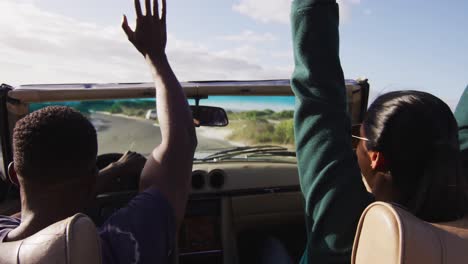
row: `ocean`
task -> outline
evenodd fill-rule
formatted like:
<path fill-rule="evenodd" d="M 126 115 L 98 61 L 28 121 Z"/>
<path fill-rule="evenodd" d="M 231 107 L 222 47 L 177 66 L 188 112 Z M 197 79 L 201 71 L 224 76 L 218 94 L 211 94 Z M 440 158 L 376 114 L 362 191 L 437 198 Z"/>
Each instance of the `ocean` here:
<path fill-rule="evenodd" d="M 200 100 L 200 105 L 213 106 L 221 107 L 227 110 L 235 111 L 258 110 L 264 110 L 269 109 L 274 111 L 293 110 L 295 104 L 295 100 L 293 96 L 213 96 L 206 99 Z M 191 105 L 195 104 L 194 100 L 189 100 Z"/>

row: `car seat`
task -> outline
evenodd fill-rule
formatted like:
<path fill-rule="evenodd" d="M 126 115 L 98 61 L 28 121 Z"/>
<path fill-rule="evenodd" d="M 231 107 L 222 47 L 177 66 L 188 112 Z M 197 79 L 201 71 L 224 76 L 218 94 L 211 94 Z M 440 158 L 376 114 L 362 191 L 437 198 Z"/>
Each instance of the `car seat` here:
<path fill-rule="evenodd" d="M 444 223 L 429 223 L 421 220 L 409 212 L 397 205 L 381 202 L 377 202 L 368 206 L 362 215 L 357 230 L 352 255 L 352 264 L 368 264 L 372 263 L 391 264 L 417 264 L 421 263 L 428 264 L 447 264 L 468 263 L 468 218 L 464 218 L 456 221 Z"/>
<path fill-rule="evenodd" d="M 101 252 L 99 236 L 93 222 L 86 216 L 82 214 L 77 214 L 74 216 L 53 224 L 31 236 L 25 239 L 17 241 L 0 243 L 0 263 L 5 264 L 21 264 L 25 263 L 30 264 L 55 263 L 74 264 L 84 263 L 91 264 L 101 264 Z"/>

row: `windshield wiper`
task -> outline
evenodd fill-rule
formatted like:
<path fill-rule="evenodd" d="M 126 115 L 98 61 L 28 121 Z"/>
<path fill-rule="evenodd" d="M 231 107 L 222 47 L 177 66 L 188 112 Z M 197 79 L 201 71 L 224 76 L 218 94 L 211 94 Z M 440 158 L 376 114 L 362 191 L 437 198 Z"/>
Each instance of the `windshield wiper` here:
<path fill-rule="evenodd" d="M 264 145 L 260 146 L 255 146 L 239 147 L 223 150 L 210 155 L 202 159 L 197 159 L 201 161 L 218 160 L 222 160 L 227 159 L 241 155 L 246 155 L 246 158 L 250 157 L 271 156 L 296 156 L 295 152 L 289 151 L 285 147 L 270 145 Z"/>
<path fill-rule="evenodd" d="M 247 158 L 254 157 L 256 158 L 261 157 L 271 157 L 275 156 L 290 157 L 296 157 L 296 152 L 292 151 L 288 151 L 286 150 L 284 151 L 263 151 L 254 153 L 246 156 Z"/>

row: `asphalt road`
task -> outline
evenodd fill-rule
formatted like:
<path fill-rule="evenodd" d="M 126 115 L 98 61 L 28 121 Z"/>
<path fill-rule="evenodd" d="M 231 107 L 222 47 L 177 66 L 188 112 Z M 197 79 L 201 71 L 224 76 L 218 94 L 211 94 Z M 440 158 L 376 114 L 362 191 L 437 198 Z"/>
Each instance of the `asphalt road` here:
<path fill-rule="evenodd" d="M 159 127 L 154 125 L 154 121 L 148 120 L 136 119 L 97 113 L 93 113 L 91 116 L 91 120 L 95 126 L 98 134 L 99 154 L 112 153 L 122 153 L 128 150 L 136 151 L 144 155 L 148 155 L 161 141 L 161 135 Z M 228 148 L 233 146 L 229 142 L 200 135 L 197 132 L 198 142 L 197 151 L 204 150 L 213 149 Z"/>

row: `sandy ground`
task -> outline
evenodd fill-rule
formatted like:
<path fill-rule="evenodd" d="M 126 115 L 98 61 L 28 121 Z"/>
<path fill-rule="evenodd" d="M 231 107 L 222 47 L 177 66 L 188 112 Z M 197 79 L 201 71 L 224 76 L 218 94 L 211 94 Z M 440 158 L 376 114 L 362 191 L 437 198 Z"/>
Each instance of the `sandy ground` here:
<path fill-rule="evenodd" d="M 233 141 L 228 139 L 230 135 L 234 132 L 230 129 L 226 127 L 222 128 L 212 127 L 199 127 L 201 128 L 197 128 L 197 135 L 200 135 L 204 137 L 220 140 L 227 142 L 232 145 L 235 146 L 245 146 L 248 145 L 244 142 L 237 141 Z"/>

